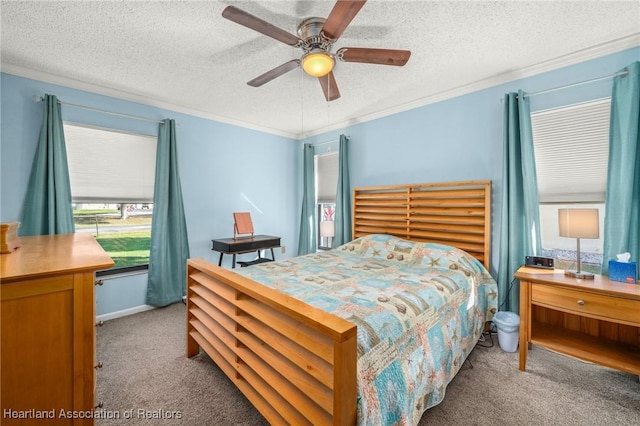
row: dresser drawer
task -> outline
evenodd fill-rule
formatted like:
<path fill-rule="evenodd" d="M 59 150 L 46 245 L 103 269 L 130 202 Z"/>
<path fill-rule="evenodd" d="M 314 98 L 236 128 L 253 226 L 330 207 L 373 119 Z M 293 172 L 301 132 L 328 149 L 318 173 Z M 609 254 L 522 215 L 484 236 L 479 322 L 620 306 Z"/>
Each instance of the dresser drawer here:
<path fill-rule="evenodd" d="M 543 284 L 532 284 L 532 304 L 544 306 L 563 311 L 589 317 L 627 323 L 627 324 L 640 326 L 640 302 L 636 300 L 621 298 L 551 286 Z"/>

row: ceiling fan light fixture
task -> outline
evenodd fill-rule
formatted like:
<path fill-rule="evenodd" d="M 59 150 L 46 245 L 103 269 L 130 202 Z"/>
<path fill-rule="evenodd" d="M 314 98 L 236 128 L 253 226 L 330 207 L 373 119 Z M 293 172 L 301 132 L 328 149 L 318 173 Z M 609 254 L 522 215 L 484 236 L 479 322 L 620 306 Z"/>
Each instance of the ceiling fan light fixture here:
<path fill-rule="evenodd" d="M 326 75 L 331 72 L 335 64 L 334 58 L 329 54 L 323 51 L 316 50 L 308 53 L 302 58 L 302 67 L 306 73 L 314 77 L 321 77 Z"/>
<path fill-rule="evenodd" d="M 306 73 L 319 81 L 327 102 L 338 99 L 340 95 L 333 71 L 335 64 L 336 58 L 342 62 L 350 62 L 385 65 L 404 66 L 412 53 L 406 50 L 388 49 L 343 47 L 334 54 L 330 53 L 334 44 L 339 38 L 363 6 L 367 0 L 336 0 L 334 6 L 326 19 L 319 17 L 309 17 L 300 22 L 297 28 L 297 36 L 234 6 L 227 6 L 223 11 L 222 16 L 227 19 L 295 48 L 300 48 L 304 52 L 300 58 L 288 61 L 247 82 L 251 87 L 259 87 L 288 72 L 301 66 Z"/>

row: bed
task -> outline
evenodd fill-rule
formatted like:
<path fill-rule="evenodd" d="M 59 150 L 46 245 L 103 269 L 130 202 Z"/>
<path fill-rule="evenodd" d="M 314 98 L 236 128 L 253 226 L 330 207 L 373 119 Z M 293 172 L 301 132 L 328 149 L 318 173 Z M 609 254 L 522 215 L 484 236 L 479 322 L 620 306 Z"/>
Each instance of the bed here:
<path fill-rule="evenodd" d="M 385 186 L 354 189 L 353 199 L 353 241 L 335 249 L 256 266 L 233 272 L 201 259 L 189 259 L 187 276 L 187 357 L 205 351 L 271 424 L 325 424 L 346 425 L 417 424 L 424 411 L 442 401 L 447 387 L 481 335 L 485 323 L 496 313 L 497 287 L 489 272 L 490 181 L 476 181 L 430 184 Z"/>

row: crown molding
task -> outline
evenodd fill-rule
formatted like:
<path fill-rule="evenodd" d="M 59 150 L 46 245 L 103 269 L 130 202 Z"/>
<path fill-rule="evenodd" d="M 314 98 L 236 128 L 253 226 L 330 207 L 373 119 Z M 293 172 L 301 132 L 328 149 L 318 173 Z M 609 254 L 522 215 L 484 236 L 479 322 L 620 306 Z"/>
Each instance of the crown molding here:
<path fill-rule="evenodd" d="M 314 131 L 297 135 L 298 139 L 302 139 L 341 129 L 388 116 L 439 102 L 524 78 L 533 76 L 611 54 L 640 46 L 640 32 L 628 36 L 587 48 L 524 68 L 503 73 L 473 83 L 467 84 L 384 110 L 354 118 Z"/>
<path fill-rule="evenodd" d="M 245 128 L 288 138 L 299 140 L 363 123 L 442 101 L 499 85 L 512 81 L 536 75 L 593 59 L 628 49 L 640 46 L 640 32 L 618 39 L 603 43 L 546 61 L 517 70 L 511 71 L 472 83 L 464 85 L 384 110 L 349 119 L 339 123 L 309 132 L 294 134 L 271 128 L 264 127 L 187 107 L 159 99 L 139 95 L 58 75 L 43 72 L 9 64 L 0 64 L 0 71 L 5 73 L 111 97 L 134 102 Z"/>
<path fill-rule="evenodd" d="M 185 114 L 266 133 L 293 139 L 297 139 L 299 135 L 270 128 L 254 125 L 254 124 L 198 110 L 148 96 L 143 96 L 128 92 L 58 75 L 39 71 L 10 64 L 0 64 L 0 72 L 26 78 L 79 90 L 154 107 Z"/>

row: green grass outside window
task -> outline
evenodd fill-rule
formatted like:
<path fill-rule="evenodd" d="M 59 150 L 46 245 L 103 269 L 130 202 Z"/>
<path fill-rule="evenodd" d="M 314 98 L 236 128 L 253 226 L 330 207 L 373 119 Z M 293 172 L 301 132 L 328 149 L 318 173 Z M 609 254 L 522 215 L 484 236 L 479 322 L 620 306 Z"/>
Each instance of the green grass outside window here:
<path fill-rule="evenodd" d="M 103 248 L 111 257 L 116 264 L 113 268 L 119 268 L 147 264 L 149 263 L 150 243 L 150 231 L 141 231 L 123 232 L 99 235 L 96 239 Z"/>
<path fill-rule="evenodd" d="M 112 269 L 143 265 L 147 265 L 149 261 L 151 213 L 131 215 L 125 219 L 121 219 L 119 209 L 84 209 L 74 211 L 74 222 L 77 230 L 82 229 L 90 230 L 98 242 L 114 261 L 115 265 Z M 149 224 L 149 229 L 127 231 L 126 226 L 140 226 Z M 109 232 L 110 227 L 126 228 L 117 232 Z"/>

